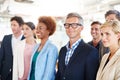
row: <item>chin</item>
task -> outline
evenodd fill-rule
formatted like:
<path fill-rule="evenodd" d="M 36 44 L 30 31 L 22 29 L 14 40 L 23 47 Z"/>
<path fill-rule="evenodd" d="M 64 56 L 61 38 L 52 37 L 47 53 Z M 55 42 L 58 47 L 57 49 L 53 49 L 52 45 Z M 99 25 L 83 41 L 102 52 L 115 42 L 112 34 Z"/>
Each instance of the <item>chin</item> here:
<path fill-rule="evenodd" d="M 41 36 L 37 36 L 38 39 L 41 39 Z"/>
<path fill-rule="evenodd" d="M 108 47 L 110 46 L 106 44 L 102 44 L 105 46 L 103 47 Z"/>

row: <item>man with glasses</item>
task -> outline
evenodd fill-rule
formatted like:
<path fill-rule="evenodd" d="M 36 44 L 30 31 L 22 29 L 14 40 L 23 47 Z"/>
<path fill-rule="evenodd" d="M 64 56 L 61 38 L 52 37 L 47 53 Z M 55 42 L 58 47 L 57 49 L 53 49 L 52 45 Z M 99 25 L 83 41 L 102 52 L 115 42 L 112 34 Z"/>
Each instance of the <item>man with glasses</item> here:
<path fill-rule="evenodd" d="M 99 63 L 99 59 L 98 50 L 84 42 L 82 38 L 81 37 L 81 32 L 83 29 L 83 18 L 77 13 L 69 13 L 66 18 L 64 26 L 66 30 L 66 34 L 67 34 L 69 38 L 69 42 L 63 47 L 60 50 L 58 62 L 58 69 L 55 80 L 95 80 L 97 71 L 98 69 Z"/>

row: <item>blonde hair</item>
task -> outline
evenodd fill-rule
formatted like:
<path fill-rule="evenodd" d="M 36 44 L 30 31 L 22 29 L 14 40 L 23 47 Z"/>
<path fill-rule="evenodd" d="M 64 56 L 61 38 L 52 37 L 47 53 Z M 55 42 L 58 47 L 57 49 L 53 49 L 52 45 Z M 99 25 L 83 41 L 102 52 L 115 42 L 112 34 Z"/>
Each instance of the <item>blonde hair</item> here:
<path fill-rule="evenodd" d="M 112 21 L 107 21 L 103 24 L 102 25 L 100 29 L 106 27 L 111 27 L 113 32 L 116 34 L 120 33 L 120 21 L 114 20 L 110 20 Z M 118 41 L 118 42 L 120 46 L 120 38 Z"/>

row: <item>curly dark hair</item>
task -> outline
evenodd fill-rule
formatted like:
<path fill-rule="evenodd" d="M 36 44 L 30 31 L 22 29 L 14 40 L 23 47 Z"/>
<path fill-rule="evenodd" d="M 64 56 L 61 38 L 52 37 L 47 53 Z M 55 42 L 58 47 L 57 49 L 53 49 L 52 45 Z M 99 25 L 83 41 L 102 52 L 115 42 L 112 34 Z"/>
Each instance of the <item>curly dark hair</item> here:
<path fill-rule="evenodd" d="M 51 31 L 50 32 L 49 36 L 53 34 L 55 32 L 56 28 L 56 23 L 54 19 L 52 17 L 48 16 L 41 16 L 40 18 L 39 16 L 38 22 L 39 20 L 39 24 L 40 22 L 45 24 L 47 26 L 47 30 Z"/>

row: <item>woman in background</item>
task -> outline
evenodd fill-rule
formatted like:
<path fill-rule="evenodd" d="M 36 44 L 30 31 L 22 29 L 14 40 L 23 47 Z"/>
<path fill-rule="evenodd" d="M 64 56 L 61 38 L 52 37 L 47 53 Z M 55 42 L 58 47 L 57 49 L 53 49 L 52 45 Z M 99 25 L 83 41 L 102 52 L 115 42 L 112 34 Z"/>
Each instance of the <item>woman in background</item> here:
<path fill-rule="evenodd" d="M 29 73 L 30 61 L 33 49 L 36 43 L 34 36 L 35 25 L 31 22 L 27 22 L 23 24 L 23 32 L 25 39 L 21 41 L 19 41 L 13 51 L 13 52 L 15 56 L 13 64 L 13 80 L 27 80 L 28 74 Z"/>
<path fill-rule="evenodd" d="M 101 32 L 103 45 L 106 47 L 109 47 L 110 51 L 109 54 L 105 54 L 103 57 L 98 71 L 96 80 L 120 80 L 120 22 L 118 21 L 107 21 L 109 22 L 105 22 L 101 27 Z"/>
<path fill-rule="evenodd" d="M 57 47 L 53 44 L 51 42 L 49 39 L 49 35 L 50 36 L 55 32 L 56 28 L 56 24 L 53 18 L 48 16 L 43 16 L 39 18 L 37 28 L 36 30 L 36 34 L 37 38 L 41 39 L 41 43 L 36 46 L 34 52 L 34 53 L 31 60 L 31 66 L 29 75 L 28 80 L 54 80 L 55 75 L 55 71 L 56 63 L 58 55 L 58 51 Z"/>

